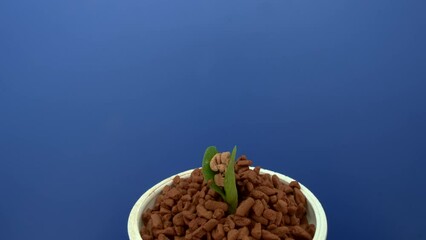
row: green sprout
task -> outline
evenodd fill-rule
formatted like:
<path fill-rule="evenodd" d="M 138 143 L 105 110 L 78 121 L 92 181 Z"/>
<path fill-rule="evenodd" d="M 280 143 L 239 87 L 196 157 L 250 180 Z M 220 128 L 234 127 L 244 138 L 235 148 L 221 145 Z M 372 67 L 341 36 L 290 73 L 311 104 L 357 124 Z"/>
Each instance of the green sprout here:
<path fill-rule="evenodd" d="M 215 155 L 219 153 L 215 146 L 211 146 L 206 149 L 203 160 L 202 165 L 202 170 L 204 178 L 208 183 L 210 188 L 217 192 L 224 200 L 229 206 L 229 210 L 231 214 L 235 213 L 238 203 L 238 194 L 236 185 L 235 174 L 235 170 L 234 170 L 237 147 L 235 146 L 231 154 L 229 162 L 224 173 L 224 182 L 223 187 L 217 185 L 214 180 L 215 175 L 218 174 L 218 171 L 213 171 L 210 166 L 210 162 Z"/>

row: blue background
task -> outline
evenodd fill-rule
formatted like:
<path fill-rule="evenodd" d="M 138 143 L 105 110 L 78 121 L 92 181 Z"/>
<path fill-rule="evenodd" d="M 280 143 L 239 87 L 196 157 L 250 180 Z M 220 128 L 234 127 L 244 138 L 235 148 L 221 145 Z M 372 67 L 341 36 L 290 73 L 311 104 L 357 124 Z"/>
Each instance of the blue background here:
<path fill-rule="evenodd" d="M 16 1 L 0 1 L 0 239 L 127 239 L 127 217 L 134 202 L 151 186 L 170 175 L 199 166 L 205 147 L 216 144 L 220 150 L 229 150 L 235 145 L 258 165 L 294 177 L 313 191 L 323 204 L 328 218 L 330 239 L 425 239 L 425 216 L 426 104 L 426 18 L 424 1 L 364 1 L 252 0 L 236 1 L 212 0 L 50 1 Z"/>

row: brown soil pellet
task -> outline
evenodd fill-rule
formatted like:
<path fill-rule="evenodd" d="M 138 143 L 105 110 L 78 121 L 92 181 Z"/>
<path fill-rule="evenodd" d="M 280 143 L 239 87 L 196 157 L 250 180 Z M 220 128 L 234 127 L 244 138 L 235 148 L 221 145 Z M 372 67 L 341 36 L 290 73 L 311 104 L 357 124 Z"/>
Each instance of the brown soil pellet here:
<path fill-rule="evenodd" d="M 262 231 L 261 227 L 261 223 L 255 223 L 255 224 L 251 231 L 251 236 L 256 239 L 258 240 L 261 239 L 261 233 L 262 235 L 261 229 Z"/>
<path fill-rule="evenodd" d="M 261 216 L 264 210 L 264 204 L 263 206 L 262 201 L 258 200 L 256 200 L 254 205 L 252 209 L 256 216 Z"/>
<path fill-rule="evenodd" d="M 250 197 L 241 202 L 236 210 L 236 212 L 235 214 L 239 216 L 243 216 L 244 217 L 248 215 L 250 209 L 253 205 L 255 202 L 256 201 L 252 198 Z"/>
<path fill-rule="evenodd" d="M 276 216 L 275 225 L 281 225 L 283 214 L 281 212 L 277 212 Z"/>
<path fill-rule="evenodd" d="M 288 210 L 288 206 L 287 202 L 283 201 L 285 200 L 279 199 L 281 200 L 278 200 L 276 204 L 273 205 L 276 210 L 279 211 L 284 214 L 287 214 Z"/>
<path fill-rule="evenodd" d="M 199 206 L 198 204 L 196 208 L 197 212 L 197 215 L 204 218 L 209 219 L 211 219 L 213 215 L 213 212 L 207 210 L 203 205 L 199 204 Z"/>
<path fill-rule="evenodd" d="M 218 224 L 218 220 L 214 219 L 211 219 L 207 221 L 203 226 L 204 229 L 208 232 L 209 232 L 214 229 L 217 225 Z"/>
<path fill-rule="evenodd" d="M 222 220 L 224 223 L 224 228 L 226 232 L 230 231 L 230 230 L 235 228 L 235 222 L 233 220 L 233 215 L 232 217 L 231 215 L 227 217 L 223 220 Z"/>
<path fill-rule="evenodd" d="M 246 227 L 242 227 L 244 228 L 240 228 L 239 231 L 238 238 L 241 239 L 245 237 L 249 236 L 250 233 L 248 228 Z"/>
<path fill-rule="evenodd" d="M 235 225 L 239 227 L 242 227 L 250 225 L 251 221 L 250 218 L 243 217 L 237 216 L 235 216 L 234 219 Z"/>
<path fill-rule="evenodd" d="M 288 208 L 288 214 L 290 215 L 294 215 L 295 214 L 297 210 L 297 206 L 293 205 L 289 207 Z"/>
<path fill-rule="evenodd" d="M 272 195 L 276 194 L 277 193 L 277 189 L 274 189 L 270 187 L 266 186 L 260 186 L 256 188 L 258 190 L 264 193 L 269 196 Z"/>
<path fill-rule="evenodd" d="M 162 234 L 170 236 L 174 236 L 175 234 L 174 228 L 172 227 L 169 227 L 165 228 L 163 231 L 162 229 Z"/>
<path fill-rule="evenodd" d="M 237 165 L 240 166 L 248 166 L 252 165 L 252 161 L 250 160 L 239 160 L 238 162 L 237 160 Z"/>
<path fill-rule="evenodd" d="M 159 234 L 158 239 L 161 240 L 168 240 L 168 238 L 163 234 Z"/>
<path fill-rule="evenodd" d="M 297 188 L 294 188 L 294 190 L 295 200 L 297 204 L 301 204 L 305 205 L 306 203 L 306 199 L 302 192 Z"/>
<path fill-rule="evenodd" d="M 267 240 L 280 240 L 280 237 L 266 230 L 262 230 L 262 239 Z"/>
<path fill-rule="evenodd" d="M 302 240 L 307 240 L 312 239 L 312 237 L 306 230 L 299 226 L 294 226 L 291 231 L 293 235 L 297 238 L 304 239 Z"/>
<path fill-rule="evenodd" d="M 288 227 L 286 226 L 281 226 L 276 228 L 272 230 L 271 231 L 271 232 L 278 236 L 282 238 L 286 236 L 290 231 Z"/>
<path fill-rule="evenodd" d="M 288 185 L 293 188 L 297 188 L 300 189 L 301 188 L 299 183 L 297 181 L 293 181 Z"/>
<path fill-rule="evenodd" d="M 175 200 L 179 200 L 181 196 L 181 192 L 176 188 L 173 188 L 167 192 L 166 196 L 171 198 Z"/>
<path fill-rule="evenodd" d="M 213 218 L 217 219 L 221 219 L 225 214 L 224 210 L 223 210 L 219 208 L 217 209 L 215 209 L 213 214 Z"/>
<path fill-rule="evenodd" d="M 266 209 L 263 214 L 263 217 L 271 221 L 275 221 L 277 213 L 274 210 L 270 209 Z"/>
<path fill-rule="evenodd" d="M 205 205 L 206 209 L 210 210 L 221 209 L 226 212 L 228 210 L 228 206 L 227 203 L 218 201 L 209 200 L 205 202 Z"/>
<path fill-rule="evenodd" d="M 206 235 L 207 232 L 201 227 L 197 228 L 192 234 L 193 238 L 199 239 L 201 238 L 205 235 Z"/>
<path fill-rule="evenodd" d="M 300 184 L 294 181 L 289 184 L 282 183 L 276 175 L 260 174 L 260 167 L 249 169 L 252 162 L 244 155 L 238 158 L 235 168 L 239 198 L 239 203 L 235 215 L 227 213 L 229 208 L 218 193 L 209 188 L 207 182 L 204 181 L 201 169 L 195 169 L 188 178 L 174 177 L 171 185 L 165 187 L 155 201 L 153 208 L 146 210 L 141 217 L 143 224 L 141 231 L 141 237 L 145 240 L 170 239 L 181 240 L 261 240 L 312 240 L 315 233 L 315 225 L 308 223 L 306 218 L 307 204 L 306 198 L 300 190 Z"/>
<path fill-rule="evenodd" d="M 216 229 L 214 231 L 213 229 L 212 235 L 213 239 L 223 239 L 225 236 L 225 232 L 222 224 L 218 224 Z"/>
<path fill-rule="evenodd" d="M 235 229 L 231 229 L 233 230 L 228 231 L 227 238 L 227 240 L 237 240 L 239 232 L 239 231 Z"/>
<path fill-rule="evenodd" d="M 269 221 L 265 218 L 261 216 L 253 215 L 250 217 L 256 222 L 258 222 L 262 224 L 263 225 L 268 225 L 268 223 Z"/>
<path fill-rule="evenodd" d="M 163 227 L 161 216 L 158 214 L 152 214 L 151 216 L 152 224 L 152 228 L 155 229 L 162 229 Z"/>

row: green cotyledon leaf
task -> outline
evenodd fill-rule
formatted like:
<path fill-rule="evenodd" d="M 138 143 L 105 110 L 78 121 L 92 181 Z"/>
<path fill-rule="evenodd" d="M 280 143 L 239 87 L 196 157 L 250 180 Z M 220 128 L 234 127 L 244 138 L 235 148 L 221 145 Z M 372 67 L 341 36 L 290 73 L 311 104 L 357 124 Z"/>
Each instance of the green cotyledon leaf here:
<path fill-rule="evenodd" d="M 221 196 L 226 202 L 225 194 L 223 190 L 218 186 L 214 183 L 214 177 L 216 173 L 210 168 L 210 162 L 214 155 L 218 153 L 218 152 L 215 146 L 211 146 L 206 149 L 203 159 L 202 166 L 202 170 L 205 181 L 209 182 L 210 181 L 209 187 L 221 195 Z"/>
<path fill-rule="evenodd" d="M 236 185 L 235 172 L 234 168 L 235 164 L 235 160 L 237 148 L 238 147 L 234 146 L 227 168 L 225 172 L 224 186 L 225 194 L 225 200 L 228 204 L 229 206 L 229 210 L 231 214 L 235 213 L 236 209 L 238 205 L 238 194 Z"/>

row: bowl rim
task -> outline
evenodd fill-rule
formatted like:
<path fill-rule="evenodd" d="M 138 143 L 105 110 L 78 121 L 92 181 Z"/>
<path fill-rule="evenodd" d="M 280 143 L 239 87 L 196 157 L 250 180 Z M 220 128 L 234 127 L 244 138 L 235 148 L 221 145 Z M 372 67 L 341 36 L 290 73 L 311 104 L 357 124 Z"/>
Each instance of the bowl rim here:
<path fill-rule="evenodd" d="M 189 177 L 190 173 L 196 169 L 190 169 L 171 176 L 163 180 L 156 184 L 145 192 L 136 202 L 133 206 L 129 215 L 128 220 L 127 227 L 129 239 L 134 240 L 142 240 L 139 230 L 139 223 L 142 212 L 141 206 L 147 204 L 151 199 L 151 195 L 157 195 L 165 186 L 170 184 L 175 176 L 179 175 L 181 177 Z M 306 187 L 301 183 L 299 182 L 302 192 L 305 196 L 310 204 L 312 205 L 312 209 L 315 209 L 316 231 L 313 240 L 322 240 L 327 238 L 327 234 L 328 228 L 327 220 L 325 212 L 321 204 L 314 194 Z M 268 174 L 272 175 L 276 175 L 283 181 L 289 183 L 296 180 L 292 178 L 277 172 L 272 171 L 267 169 L 261 168 L 260 173 Z"/>

